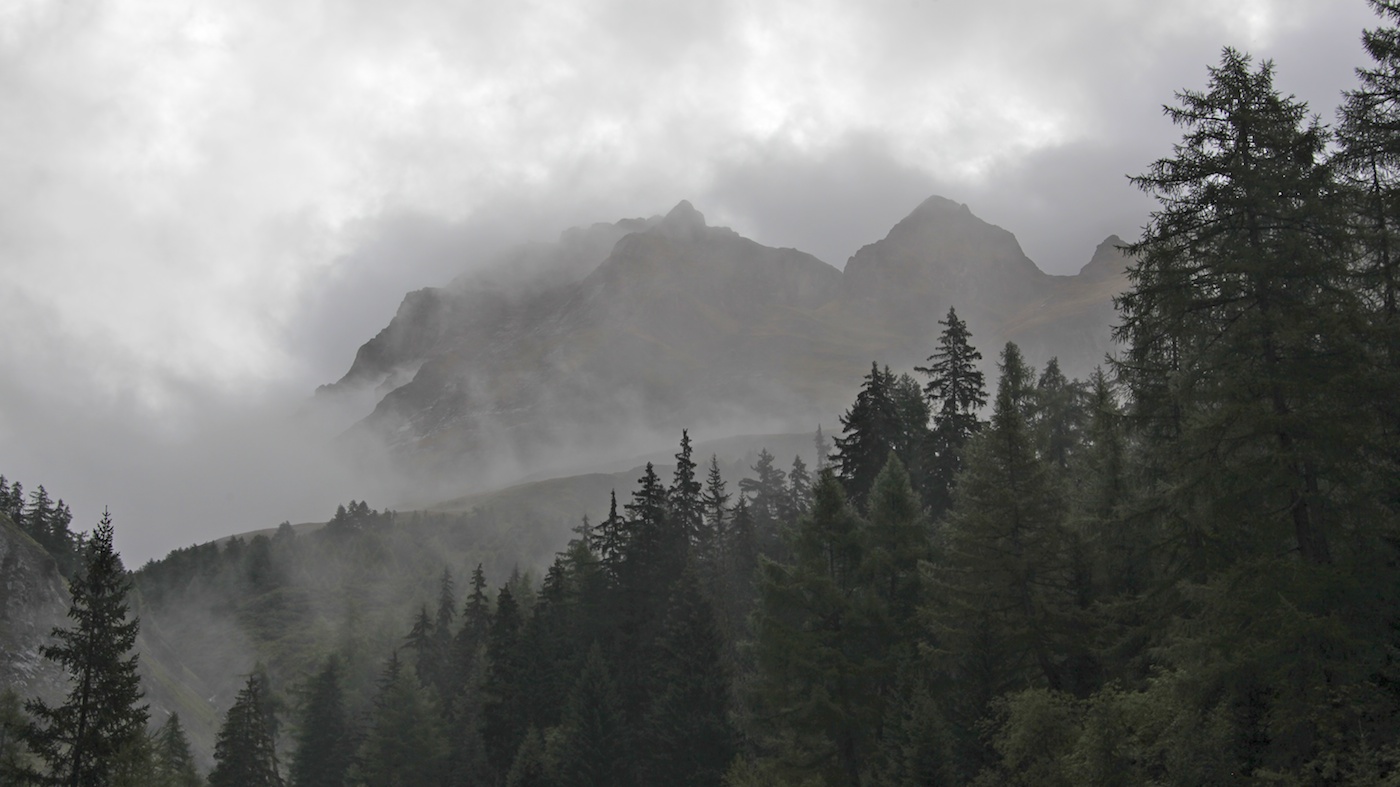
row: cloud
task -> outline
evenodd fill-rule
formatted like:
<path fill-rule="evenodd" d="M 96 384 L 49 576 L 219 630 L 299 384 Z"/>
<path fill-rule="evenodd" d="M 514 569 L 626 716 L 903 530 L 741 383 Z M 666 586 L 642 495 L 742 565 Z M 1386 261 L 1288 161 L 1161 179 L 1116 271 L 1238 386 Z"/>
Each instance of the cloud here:
<path fill-rule="evenodd" d="M 1105 234 L 1134 234 L 1150 207 L 1123 179 L 1167 151 L 1176 134 L 1159 115 L 1174 89 L 1201 86 L 1222 45 L 1232 43 L 1278 61 L 1279 83 L 1327 116 L 1362 55 L 1357 38 L 1375 20 L 1360 0 L 1135 3 L 1107 0 L 978 4 L 912 0 L 677 3 L 613 0 L 566 4 L 252 0 L 231 5 L 175 0 L 0 0 L 0 367 L 23 370 L 0 386 L 0 471 L 65 490 L 90 485 L 98 468 L 63 456 L 106 455 L 92 441 L 129 441 L 142 462 L 227 433 L 207 424 L 230 423 L 339 375 L 356 347 L 387 321 L 405 290 L 443 282 L 523 239 L 550 239 L 567 225 L 658 213 L 686 197 L 708 216 L 765 242 L 808 249 L 838 266 L 931 193 L 945 194 L 1017 234 L 1030 256 L 1055 273 L 1076 270 Z"/>

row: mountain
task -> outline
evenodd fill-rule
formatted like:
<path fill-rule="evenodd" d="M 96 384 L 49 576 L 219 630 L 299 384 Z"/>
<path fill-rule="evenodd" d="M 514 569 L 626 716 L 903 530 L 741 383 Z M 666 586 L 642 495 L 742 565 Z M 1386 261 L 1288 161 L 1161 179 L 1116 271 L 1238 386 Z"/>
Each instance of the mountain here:
<path fill-rule="evenodd" d="M 831 432 L 871 360 L 907 370 L 930 354 L 949 306 L 967 321 L 990 369 L 1002 343 L 1015 339 L 1035 364 L 1057 355 L 1067 375 L 1084 376 L 1111 350 L 1112 297 L 1126 285 L 1118 239 L 1109 238 L 1077 276 L 1049 276 L 1036 267 L 1010 232 L 978 219 L 966 205 L 932 196 L 876 242 L 859 249 L 842 271 L 802 251 L 766 247 L 726 228 L 709 226 L 692 204 L 683 201 L 665 215 L 567 231 L 556 244 L 536 246 L 502 268 L 408 295 L 391 323 L 362 347 L 343 379 L 318 391 L 322 399 L 370 389 L 377 404 L 351 431 L 386 443 L 406 475 L 442 494 L 461 494 L 464 476 L 475 479 L 477 488 L 577 463 L 580 454 L 595 460 L 616 459 L 672 443 L 683 426 L 715 434 L 810 430 L 823 422 Z"/>

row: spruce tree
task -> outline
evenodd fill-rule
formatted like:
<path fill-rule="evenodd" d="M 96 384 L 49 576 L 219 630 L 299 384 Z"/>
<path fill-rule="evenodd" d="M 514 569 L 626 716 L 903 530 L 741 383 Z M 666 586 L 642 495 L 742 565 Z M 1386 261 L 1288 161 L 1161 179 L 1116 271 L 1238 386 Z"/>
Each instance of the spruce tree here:
<path fill-rule="evenodd" d="M 942 694 L 960 769 L 964 777 L 974 774 L 990 760 L 980 728 L 993 699 L 1014 686 L 1045 685 L 1057 690 L 1065 684 L 1064 663 L 1075 634 L 1066 615 L 1070 603 L 1063 502 L 1059 491 L 1038 455 L 1026 414 L 1026 400 L 1030 398 L 1029 373 L 1015 344 L 1008 344 L 1002 354 L 1001 374 L 990 424 L 968 446 L 965 469 L 958 482 L 938 561 L 930 569 L 931 588 L 927 612 L 938 646 L 936 664 L 953 684 Z"/>
<path fill-rule="evenodd" d="M 217 736 L 214 753 L 215 766 L 209 777 L 210 787 L 280 787 L 283 783 L 279 773 L 276 751 L 276 722 L 272 710 L 266 677 L 259 668 L 253 672 L 237 695 Z"/>
<path fill-rule="evenodd" d="M 674 526 L 682 531 L 689 548 L 697 548 L 704 539 L 703 530 L 702 485 L 696 477 L 696 465 L 692 458 L 691 442 L 687 430 L 683 430 L 679 453 L 675 454 L 676 466 L 672 485 L 668 491 L 668 502 Z"/>
<path fill-rule="evenodd" d="M 601 649 L 596 643 L 591 646 L 565 708 L 553 759 L 560 764 L 556 783 L 561 787 L 630 787 L 635 784 L 628 730 L 617 688 L 613 681 Z"/>
<path fill-rule="evenodd" d="M 54 644 L 41 647 L 41 654 L 65 668 L 73 685 L 63 703 L 54 707 L 37 698 L 25 703 L 30 719 L 21 736 L 32 752 L 46 765 L 49 782 L 74 787 L 109 784 L 116 779 L 115 766 L 124 756 L 145 742 L 148 706 L 139 703 L 142 696 L 134 647 L 140 622 L 129 615 L 126 597 L 131 582 L 113 545 L 113 526 L 106 510 L 85 545 L 83 569 L 69 586 L 72 602 L 68 614 L 74 627 L 53 629 Z"/>
<path fill-rule="evenodd" d="M 323 667 L 306 686 L 295 735 L 296 748 L 293 754 L 289 775 L 292 787 L 344 787 L 353 754 L 353 733 L 345 708 L 339 659 L 333 655 L 327 659 Z"/>
<path fill-rule="evenodd" d="M 697 575 L 686 569 L 670 595 L 665 624 L 652 664 L 652 701 L 640 730 L 639 750 L 644 783 L 686 787 L 717 787 L 736 752 L 737 736 L 729 721 L 730 678 L 724 660 L 725 644 L 710 605 L 702 592 Z"/>
<path fill-rule="evenodd" d="M 448 754 L 439 711 L 421 686 L 402 669 L 395 652 L 385 667 L 370 716 L 365 738 L 357 751 L 351 773 L 351 782 L 364 787 L 397 787 L 409 785 L 435 787 L 443 781 Z"/>
<path fill-rule="evenodd" d="M 878 364 L 872 363 L 870 372 L 864 379 L 862 387 L 850 409 L 840 418 L 844 435 L 835 439 L 837 471 L 852 504 L 858 509 L 863 510 L 867 496 L 876 476 L 884 466 L 890 453 L 901 443 L 901 419 L 893 395 L 894 378 L 888 369 L 881 370 Z"/>
<path fill-rule="evenodd" d="M 521 646 L 523 621 L 513 593 L 507 583 L 498 592 L 496 609 L 487 644 L 487 673 L 484 685 L 482 736 L 489 764 L 493 771 L 503 777 L 512 764 L 516 751 L 527 727 L 527 710 L 525 706 L 526 659 Z"/>
<path fill-rule="evenodd" d="M 966 325 L 950 306 L 947 317 L 938 324 L 944 325 L 937 350 L 928 358 L 929 366 L 915 368 L 930 378 L 923 389 L 932 409 L 933 429 L 925 464 L 927 478 L 925 488 L 931 516 L 939 519 L 952 504 L 951 488 L 962 465 L 963 451 L 968 441 L 982 427 L 977 413 L 986 403 L 985 378 L 977 365 L 983 357 L 970 343 L 971 335 Z"/>
<path fill-rule="evenodd" d="M 755 715 L 776 751 L 777 764 L 795 781 L 815 777 L 829 784 L 858 784 L 882 716 L 884 698 L 878 690 L 886 667 L 872 652 L 870 607 L 862 601 L 863 523 L 846 501 L 845 493 L 829 469 L 818 478 L 811 512 L 788 534 L 792 563 L 782 564 L 764 560 L 760 564 L 759 603 L 754 616 L 754 656 L 758 670 L 754 692 Z"/>
<path fill-rule="evenodd" d="M 725 561 L 725 550 L 727 536 L 727 509 L 731 495 L 726 490 L 726 484 L 721 474 L 716 455 L 711 456 L 704 491 L 701 498 L 701 506 L 703 513 L 705 547 L 701 552 L 702 556 L 722 566 Z"/>
<path fill-rule="evenodd" d="M 188 740 L 179 719 L 178 714 L 172 714 L 155 736 L 153 758 L 154 762 L 152 787 L 200 787 L 204 782 L 198 775 Z"/>

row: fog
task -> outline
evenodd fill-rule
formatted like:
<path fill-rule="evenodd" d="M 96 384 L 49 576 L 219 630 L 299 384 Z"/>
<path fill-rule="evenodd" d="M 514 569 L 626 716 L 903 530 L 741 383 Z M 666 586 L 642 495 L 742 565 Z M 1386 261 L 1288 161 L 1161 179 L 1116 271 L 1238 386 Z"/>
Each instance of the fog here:
<path fill-rule="evenodd" d="M 1376 21 L 1361 0 L 1135 3 L 1112 0 L 1000 4 L 807 2 L 680 4 L 619 0 L 558 9 L 473 3 L 251 2 L 228 8 L 171 0 L 0 3 L 0 370 L 0 473 L 68 500 L 82 530 L 110 506 L 120 548 L 133 566 L 175 547 L 289 520 L 323 519 L 350 496 L 392 507 L 405 495 L 372 450 L 328 441 L 370 404 L 311 422 L 301 416 L 314 389 L 344 374 L 359 346 L 386 325 L 406 291 L 443 284 L 521 242 L 553 240 L 567 226 L 656 214 L 687 198 L 709 218 L 767 245 L 799 247 L 839 267 L 932 193 L 967 203 L 979 217 L 1014 231 L 1030 258 L 1052 273 L 1073 273 L 1107 234 L 1133 237 L 1152 207 L 1125 179 L 1167 153 L 1178 135 L 1160 113 L 1176 89 L 1200 87 L 1227 43 L 1277 61 L 1277 82 L 1327 119 L 1364 58 L 1358 36 Z"/>

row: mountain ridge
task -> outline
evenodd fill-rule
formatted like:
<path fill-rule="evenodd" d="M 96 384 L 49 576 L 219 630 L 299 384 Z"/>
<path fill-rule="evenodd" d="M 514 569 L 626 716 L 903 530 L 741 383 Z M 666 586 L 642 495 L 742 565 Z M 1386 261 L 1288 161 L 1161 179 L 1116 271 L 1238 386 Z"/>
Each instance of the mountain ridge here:
<path fill-rule="evenodd" d="M 346 375 L 317 393 L 329 397 L 350 389 L 373 389 L 376 407 L 350 430 L 384 441 L 408 477 L 494 476 L 481 483 L 499 483 L 501 467 L 535 469 L 558 446 L 605 448 L 649 435 L 668 442 L 682 426 L 737 431 L 801 431 L 820 421 L 834 423 L 870 360 L 905 369 L 922 362 L 935 347 L 939 324 L 951 306 L 967 321 L 985 358 L 994 358 L 1001 343 L 1015 338 L 1035 364 L 1057 355 L 1067 373 L 1083 377 L 1111 348 L 1112 297 L 1126 284 L 1117 236 L 1104 240 L 1077 276 L 1050 276 L 1026 256 L 1012 232 L 983 221 L 965 204 L 933 195 L 892 227 L 885 237 L 858 249 L 842 271 L 799 249 L 767 247 L 724 227 L 714 227 L 685 199 L 663 215 L 566 230 L 554 245 L 535 249 L 542 273 L 493 284 L 488 274 L 459 277 L 451 286 L 410 292 L 390 324 L 361 348 Z"/>

